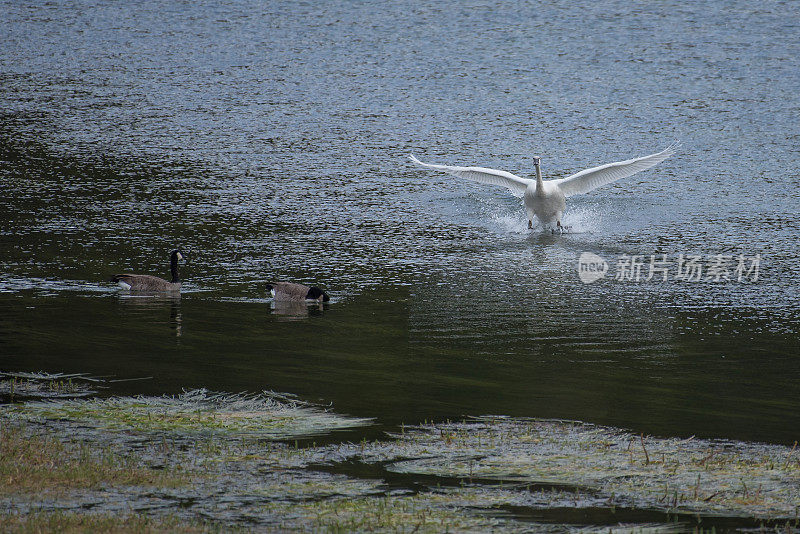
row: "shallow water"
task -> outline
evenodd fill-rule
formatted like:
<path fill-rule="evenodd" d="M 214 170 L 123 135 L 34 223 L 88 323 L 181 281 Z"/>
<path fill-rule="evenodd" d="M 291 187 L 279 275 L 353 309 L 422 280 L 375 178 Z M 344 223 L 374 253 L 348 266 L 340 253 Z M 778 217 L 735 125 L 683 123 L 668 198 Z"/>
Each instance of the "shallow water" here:
<path fill-rule="evenodd" d="M 153 378 L 117 384 L 113 392 L 161 394 L 198 386 L 223 391 L 283 390 L 388 424 L 491 413 L 582 420 L 666 436 L 726 437 L 790 444 L 800 437 L 797 238 L 800 230 L 799 15 L 789 2 L 735 2 L 634 4 L 606 1 L 489 6 L 477 3 L 401 4 L 164 3 L 133 5 L 99 2 L 32 4 L 4 2 L 0 11 L 0 302 L 0 369 Z M 577 232 L 561 236 L 528 232 L 519 201 L 504 191 L 411 167 L 405 154 L 413 152 L 424 161 L 488 166 L 530 176 L 533 155 L 542 155 L 545 176 L 563 176 L 589 166 L 655 152 L 676 139 L 684 146 L 663 165 L 584 196 L 571 198 L 565 219 Z M 758 281 L 681 281 L 613 280 L 621 255 L 666 254 L 673 265 L 680 254 L 761 256 Z M 179 244 L 189 252 L 182 298 L 149 298 L 121 295 L 104 281 L 119 270 L 167 275 L 169 251 Z M 334 300 L 323 308 L 281 310 L 265 298 L 264 283 L 277 278 L 313 282 L 329 290 Z M 582 251 L 608 259 L 612 272 L 601 281 L 583 285 L 576 272 Z"/>

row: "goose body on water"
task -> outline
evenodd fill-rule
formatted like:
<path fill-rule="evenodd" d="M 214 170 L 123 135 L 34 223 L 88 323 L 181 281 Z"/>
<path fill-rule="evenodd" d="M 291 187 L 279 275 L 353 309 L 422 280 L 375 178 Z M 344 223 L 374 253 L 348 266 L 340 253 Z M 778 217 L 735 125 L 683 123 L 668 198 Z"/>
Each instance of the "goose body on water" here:
<path fill-rule="evenodd" d="M 274 282 L 267 285 L 267 290 L 276 301 L 290 301 L 299 302 L 308 300 L 322 302 L 328 302 L 330 298 L 327 293 L 314 286 L 307 286 L 302 284 L 287 282 Z"/>
<path fill-rule="evenodd" d="M 172 279 L 169 281 L 152 275 L 132 274 L 127 273 L 123 274 L 117 274 L 112 277 L 110 281 L 117 282 L 119 286 L 126 290 L 141 292 L 176 292 L 180 290 L 181 284 L 178 271 L 178 261 L 183 259 L 183 255 L 180 249 L 171 251 L 170 262 Z"/>
<path fill-rule="evenodd" d="M 562 232 L 564 228 L 561 222 L 562 215 L 566 207 L 566 198 L 573 195 L 587 193 L 597 188 L 654 166 L 673 155 L 678 145 L 673 145 L 662 151 L 646 156 L 607 164 L 587 169 L 564 178 L 544 181 L 541 174 L 539 157 L 534 157 L 536 179 L 523 178 L 505 171 L 479 167 L 462 167 L 423 163 L 411 154 L 409 159 L 417 165 L 442 171 L 472 181 L 507 187 L 514 195 L 522 198 L 528 217 L 528 227 L 533 228 L 534 217 L 545 226 Z"/>

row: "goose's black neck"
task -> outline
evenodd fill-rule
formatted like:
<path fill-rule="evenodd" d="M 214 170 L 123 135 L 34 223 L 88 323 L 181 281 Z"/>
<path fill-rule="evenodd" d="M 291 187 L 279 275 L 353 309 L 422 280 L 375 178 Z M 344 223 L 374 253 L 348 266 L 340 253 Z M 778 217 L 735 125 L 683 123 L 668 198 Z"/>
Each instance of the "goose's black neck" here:
<path fill-rule="evenodd" d="M 178 268 L 178 252 L 173 252 L 171 256 L 171 272 L 172 278 L 171 282 L 176 283 L 180 281 L 179 277 Z"/>

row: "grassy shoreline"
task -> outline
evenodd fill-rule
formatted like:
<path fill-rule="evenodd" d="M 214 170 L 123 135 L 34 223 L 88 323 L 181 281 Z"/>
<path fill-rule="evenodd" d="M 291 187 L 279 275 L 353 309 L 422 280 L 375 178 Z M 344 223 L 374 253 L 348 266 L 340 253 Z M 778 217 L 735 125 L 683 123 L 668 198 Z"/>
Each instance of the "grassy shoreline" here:
<path fill-rule="evenodd" d="M 794 533 L 800 528 L 800 451 L 790 447 L 739 442 L 656 438 L 584 423 L 488 417 L 406 427 L 379 440 L 316 445 L 306 437 L 372 424 L 369 420 L 342 416 L 281 394 L 224 395 L 198 390 L 175 397 L 58 398 L 0 406 L 0 520 L 8 532 L 86 531 L 139 532 L 209 532 L 229 530 L 353 532 L 360 531 L 423 532 L 460 531 L 561 531 L 582 527 L 625 532 L 670 532 L 719 526 L 719 530 L 764 526 Z M 581 511 L 588 518 L 574 524 Z"/>

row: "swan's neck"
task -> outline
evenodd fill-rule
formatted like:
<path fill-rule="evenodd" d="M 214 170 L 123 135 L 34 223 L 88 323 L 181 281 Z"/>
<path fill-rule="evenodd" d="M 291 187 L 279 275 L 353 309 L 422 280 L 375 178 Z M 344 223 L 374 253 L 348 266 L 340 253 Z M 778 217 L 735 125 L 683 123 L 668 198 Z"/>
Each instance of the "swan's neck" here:
<path fill-rule="evenodd" d="M 179 277 L 178 268 L 178 259 L 177 255 L 172 255 L 171 260 L 171 272 L 172 278 L 171 282 L 176 283 L 180 281 Z"/>
<path fill-rule="evenodd" d="M 542 176 L 540 168 L 539 164 L 535 165 L 536 179 L 536 188 L 539 192 L 543 191 L 543 183 Z"/>

